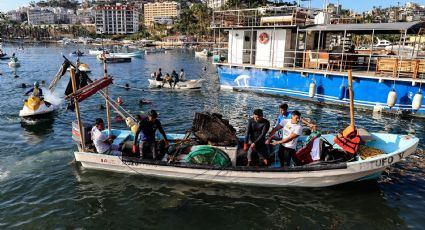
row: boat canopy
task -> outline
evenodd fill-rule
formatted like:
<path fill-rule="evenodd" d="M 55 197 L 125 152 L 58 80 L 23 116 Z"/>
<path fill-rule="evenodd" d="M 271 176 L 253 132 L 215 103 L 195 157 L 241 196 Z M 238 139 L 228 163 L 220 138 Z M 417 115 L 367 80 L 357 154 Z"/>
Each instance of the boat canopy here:
<path fill-rule="evenodd" d="M 353 24 L 335 24 L 317 25 L 304 28 L 298 31 L 309 32 L 319 31 L 324 32 L 342 32 L 346 31 L 346 32 L 363 34 L 367 33 L 371 33 L 374 31 L 375 34 L 392 34 L 392 33 L 396 34 L 406 30 L 408 34 L 418 34 L 421 28 L 425 28 L 425 22 L 415 21 L 417 22 L 406 22 L 384 23 L 375 23 Z"/>

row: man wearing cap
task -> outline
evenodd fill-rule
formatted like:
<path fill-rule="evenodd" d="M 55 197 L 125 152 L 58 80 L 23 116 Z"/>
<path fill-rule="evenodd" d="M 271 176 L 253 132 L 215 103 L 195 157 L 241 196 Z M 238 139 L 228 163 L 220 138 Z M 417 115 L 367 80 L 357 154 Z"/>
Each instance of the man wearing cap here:
<path fill-rule="evenodd" d="M 138 136 L 141 133 L 139 148 L 140 156 L 142 158 L 146 157 L 148 153 L 151 153 L 154 160 L 157 160 L 157 145 L 155 139 L 155 135 L 157 128 L 163 137 L 167 146 L 168 142 L 165 132 L 162 127 L 161 122 L 157 119 L 158 115 L 155 110 L 151 110 L 148 114 L 148 116 L 141 119 L 139 123 L 139 127 L 136 132 L 133 145 L 133 153 L 136 153 L 137 151 Z"/>

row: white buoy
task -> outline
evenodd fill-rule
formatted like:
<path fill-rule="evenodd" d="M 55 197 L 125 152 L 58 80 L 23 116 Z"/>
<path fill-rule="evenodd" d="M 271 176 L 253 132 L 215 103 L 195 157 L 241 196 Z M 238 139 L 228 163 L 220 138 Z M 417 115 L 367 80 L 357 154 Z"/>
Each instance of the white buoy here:
<path fill-rule="evenodd" d="M 423 96 L 421 92 L 419 91 L 420 92 L 416 93 L 413 99 L 412 104 L 412 109 L 416 111 L 420 109 L 422 104 Z"/>
<path fill-rule="evenodd" d="M 389 93 L 387 99 L 387 105 L 390 109 L 391 108 L 395 105 L 397 97 L 397 94 L 395 90 L 393 88 Z"/>
<path fill-rule="evenodd" d="M 316 90 L 316 84 L 317 83 L 313 82 L 311 84 L 310 82 L 309 89 L 309 97 L 312 98 L 315 96 Z"/>

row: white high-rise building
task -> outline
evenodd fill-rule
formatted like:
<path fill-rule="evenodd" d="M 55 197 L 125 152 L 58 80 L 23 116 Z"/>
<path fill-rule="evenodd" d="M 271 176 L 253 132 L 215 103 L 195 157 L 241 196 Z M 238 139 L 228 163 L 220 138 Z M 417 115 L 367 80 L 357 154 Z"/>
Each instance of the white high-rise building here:
<path fill-rule="evenodd" d="M 27 13 L 28 19 L 28 24 L 33 25 L 55 24 L 55 14 L 49 10 L 37 8 L 31 8 L 33 9 L 28 9 Z"/>
<path fill-rule="evenodd" d="M 137 32 L 139 29 L 139 13 L 134 5 L 125 5 L 118 4 L 114 5 L 109 5 L 97 6 L 95 9 L 96 13 L 95 15 L 96 33 L 101 34 L 129 34 Z"/>

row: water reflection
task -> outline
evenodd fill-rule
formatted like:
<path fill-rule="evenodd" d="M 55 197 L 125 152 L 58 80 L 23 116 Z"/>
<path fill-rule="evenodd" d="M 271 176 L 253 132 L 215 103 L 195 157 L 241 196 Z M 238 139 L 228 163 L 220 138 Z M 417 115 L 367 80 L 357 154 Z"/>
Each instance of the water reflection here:
<path fill-rule="evenodd" d="M 128 216 L 128 220 L 145 220 L 149 223 L 156 223 L 159 229 L 171 226 L 175 228 L 194 229 L 204 226 L 209 229 L 231 227 L 239 229 L 270 227 L 294 229 L 301 227 L 307 229 L 327 228 L 339 229 L 351 226 L 362 228 L 386 229 L 395 227 L 406 227 L 397 209 L 387 205 L 387 201 L 382 196 L 380 188 L 376 182 L 363 182 L 347 184 L 329 188 L 265 188 L 233 186 L 218 184 L 178 181 L 135 175 L 131 175 L 85 170 L 76 165 L 74 174 L 78 182 L 78 189 L 80 194 L 91 194 L 90 200 L 97 200 L 97 208 L 102 209 L 103 216 L 123 212 L 131 212 L 134 216 Z M 130 221 L 123 226 L 129 227 L 132 225 Z M 172 218 L 162 218 L 165 216 L 172 216 Z M 113 201 L 108 197 L 114 197 Z"/>
<path fill-rule="evenodd" d="M 53 115 L 49 115 L 48 117 L 39 119 L 22 119 L 21 122 L 21 127 L 24 129 L 23 136 L 27 143 L 31 144 L 33 145 L 38 144 L 44 141 L 45 137 L 53 132 L 53 127 L 54 119 Z"/>

